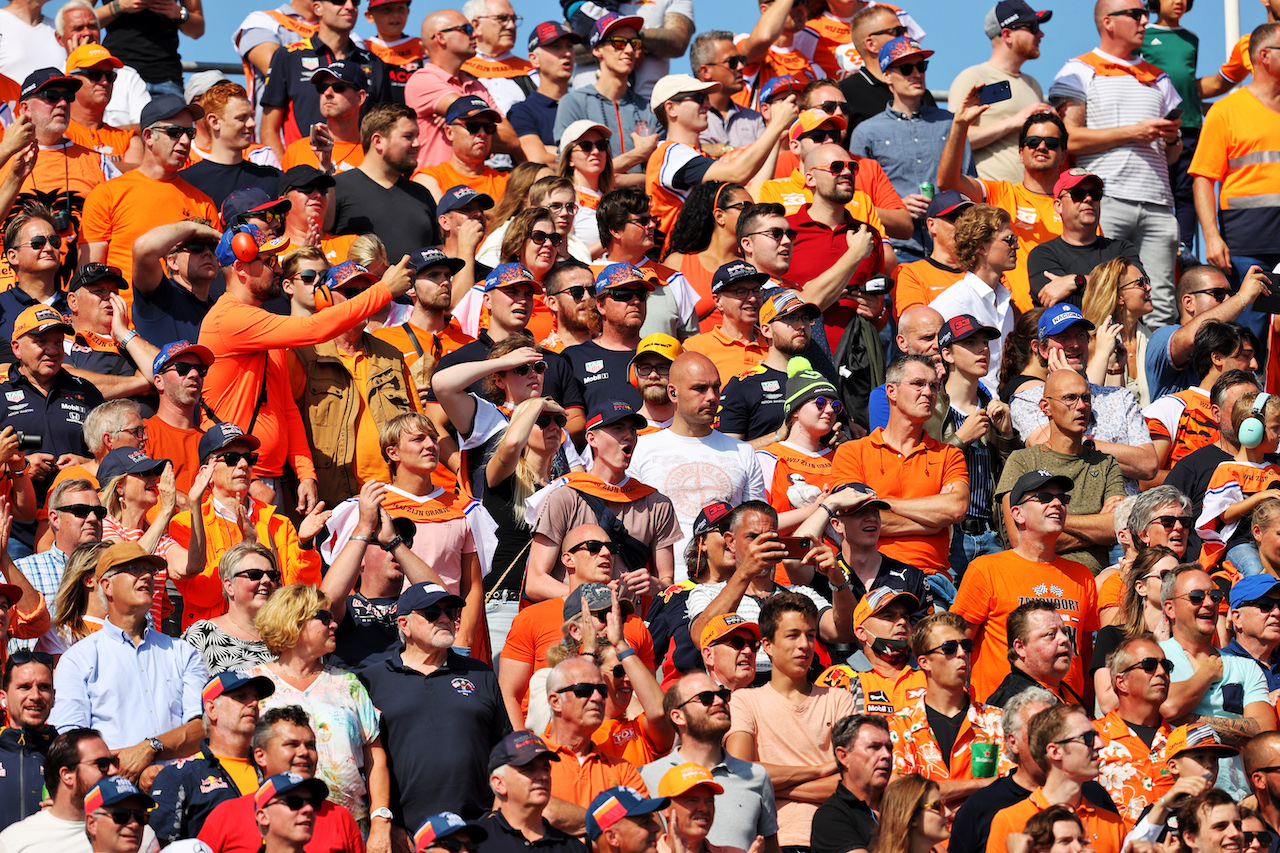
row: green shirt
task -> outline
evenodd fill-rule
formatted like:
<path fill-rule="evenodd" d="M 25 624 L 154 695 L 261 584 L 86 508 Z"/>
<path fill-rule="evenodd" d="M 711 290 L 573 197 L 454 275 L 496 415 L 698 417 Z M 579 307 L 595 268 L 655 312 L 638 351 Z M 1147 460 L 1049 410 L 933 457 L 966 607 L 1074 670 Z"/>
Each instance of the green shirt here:
<path fill-rule="evenodd" d="M 1203 118 L 1196 74 L 1198 54 L 1198 37 L 1192 32 L 1181 27 L 1168 28 L 1152 23 L 1146 28 L 1142 52 L 1142 57 L 1168 74 L 1174 88 L 1182 99 L 1182 126 L 1186 128 L 1200 128 Z"/>
<path fill-rule="evenodd" d="M 1074 482 L 1068 509 L 1068 515 L 1090 515 L 1100 513 L 1105 502 L 1112 496 L 1125 494 L 1122 474 L 1114 457 L 1096 450 L 1082 452 L 1081 456 L 1072 456 L 1053 451 L 1042 445 L 1015 451 L 1009 455 L 996 490 L 997 497 L 1011 491 L 1019 478 L 1025 473 L 1036 470 L 1045 470 L 1054 475 L 1065 475 Z M 1085 564 L 1095 576 L 1109 564 L 1109 546 L 1096 545 L 1083 549 L 1059 551 L 1060 556 Z"/>

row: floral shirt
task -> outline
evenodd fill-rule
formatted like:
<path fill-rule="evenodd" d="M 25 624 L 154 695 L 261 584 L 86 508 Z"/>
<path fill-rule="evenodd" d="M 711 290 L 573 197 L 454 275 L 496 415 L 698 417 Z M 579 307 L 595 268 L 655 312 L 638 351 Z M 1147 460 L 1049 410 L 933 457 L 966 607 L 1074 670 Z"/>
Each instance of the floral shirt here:
<path fill-rule="evenodd" d="M 890 732 L 894 755 L 894 772 L 898 775 L 918 773 L 935 782 L 972 779 L 970 744 L 976 743 L 1003 744 L 1002 709 L 971 700 L 954 745 L 949 768 L 942 755 L 940 747 L 930 727 L 924 697 L 890 718 Z M 1000 749 L 996 775 L 1001 776 L 1014 767 L 1005 750 Z"/>
<path fill-rule="evenodd" d="M 1113 710 L 1103 718 L 1093 722 L 1095 728 L 1103 737 L 1105 745 L 1100 750 L 1098 781 L 1107 791 L 1125 819 L 1130 823 L 1135 823 L 1142 813 L 1171 787 L 1174 779 L 1165 772 L 1165 747 L 1172 728 L 1166 723 L 1162 724 L 1149 747 L 1120 716 L 1118 710 Z"/>

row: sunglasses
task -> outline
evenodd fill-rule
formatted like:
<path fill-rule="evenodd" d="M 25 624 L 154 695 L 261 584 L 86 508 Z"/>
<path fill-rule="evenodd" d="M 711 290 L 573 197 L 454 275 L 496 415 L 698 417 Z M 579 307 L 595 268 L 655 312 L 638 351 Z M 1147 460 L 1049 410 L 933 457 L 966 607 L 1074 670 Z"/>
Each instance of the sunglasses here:
<path fill-rule="evenodd" d="M 559 247 L 563 241 L 563 237 L 559 233 L 542 231 L 531 231 L 529 239 L 537 245 L 542 245 L 549 243 L 554 247 Z"/>
<path fill-rule="evenodd" d="M 1269 831 L 1260 831 L 1256 832 L 1248 831 L 1242 831 L 1242 842 L 1245 846 L 1249 846 L 1256 842 L 1264 848 L 1269 848 L 1274 835 Z"/>
<path fill-rule="evenodd" d="M 463 125 L 469 134 L 476 135 L 482 131 L 491 137 L 496 133 L 497 127 L 496 122 L 473 121 L 464 121 Z"/>
<path fill-rule="evenodd" d="M 1054 742 L 1060 745 L 1079 741 L 1087 747 L 1091 749 L 1095 746 L 1100 736 L 1096 730 L 1091 729 L 1076 736 Z"/>
<path fill-rule="evenodd" d="M 150 129 L 162 133 L 167 136 L 172 140 L 176 141 L 185 136 L 186 137 L 193 140 L 196 134 L 196 129 L 193 127 L 171 126 L 154 126 Z"/>
<path fill-rule="evenodd" d="M 107 512 L 106 507 L 81 504 L 72 504 L 56 508 L 55 511 L 68 513 L 80 519 L 85 519 L 92 515 L 100 520 L 105 518 Z"/>
<path fill-rule="evenodd" d="M 322 802 L 316 798 L 295 794 L 289 794 L 275 800 L 274 803 L 283 804 L 291 811 L 299 811 L 305 806 L 309 805 L 317 809 Z"/>
<path fill-rule="evenodd" d="M 568 553 L 573 554 L 585 549 L 590 555 L 598 555 L 605 547 L 609 547 L 612 553 L 612 543 L 599 540 L 585 540 L 569 549 Z"/>
<path fill-rule="evenodd" d="M 1154 518 L 1151 523 L 1158 523 L 1167 530 L 1173 529 L 1176 525 L 1181 524 L 1184 529 L 1190 529 L 1193 521 L 1192 517 L 1188 516 L 1178 516 L 1166 515 Z"/>
<path fill-rule="evenodd" d="M 602 698 L 608 697 L 608 689 L 606 683 L 587 683 L 577 683 L 557 690 L 556 692 L 561 694 L 566 693 L 572 693 L 577 697 L 581 699 L 588 699 L 595 693 L 599 693 Z"/>
<path fill-rule="evenodd" d="M 61 249 L 64 240 L 58 234 L 46 236 L 43 235 L 34 237 L 25 243 L 18 244 L 19 246 L 26 245 L 34 250 L 39 251 L 43 249 L 46 245 L 50 245 L 55 249 Z"/>
<path fill-rule="evenodd" d="M 356 88 L 350 84 L 341 82 L 331 81 L 314 84 L 318 94 L 323 94 L 330 90 L 338 95 L 342 95 Z"/>
<path fill-rule="evenodd" d="M 921 809 L 933 812 L 937 814 L 942 814 L 942 800 L 935 800 L 929 802 L 921 803 Z"/>
<path fill-rule="evenodd" d="M 1129 8 L 1112 12 L 1105 15 L 1105 17 L 1115 17 L 1120 16 L 1127 17 L 1136 22 L 1148 19 L 1149 14 L 1145 8 Z"/>
<path fill-rule="evenodd" d="M 502 373 L 514 373 L 516 376 L 523 377 L 527 376 L 531 370 L 538 375 L 542 375 L 547 370 L 547 363 L 544 361 L 539 361 L 529 365 L 522 365 Z"/>
<path fill-rule="evenodd" d="M 446 837 L 432 842 L 431 846 L 437 847 L 450 853 L 473 853 L 478 849 L 475 842 L 468 840 Z"/>
<path fill-rule="evenodd" d="M 1268 597 L 1265 597 L 1245 602 L 1241 605 L 1259 609 L 1263 613 L 1270 613 L 1278 607 L 1280 607 L 1280 600 Z"/>
<path fill-rule="evenodd" d="M 672 103 L 694 102 L 699 106 L 705 106 L 709 101 L 708 95 L 703 92 L 696 92 L 683 95 L 671 99 Z"/>
<path fill-rule="evenodd" d="M 1041 30 L 1038 23 L 1031 23 L 1029 24 L 1020 25 L 1009 27 L 1008 29 L 1016 31 L 1017 30 L 1024 30 L 1033 35 L 1041 35 Z"/>
<path fill-rule="evenodd" d="M 831 116 L 837 112 L 848 115 L 847 102 L 843 101 L 825 101 L 815 106 L 819 108 Z"/>
<path fill-rule="evenodd" d="M 567 424 L 567 418 L 563 415 L 559 414 L 545 415 L 539 415 L 535 422 L 538 429 L 545 430 L 553 424 L 559 428 L 563 429 Z"/>
<path fill-rule="evenodd" d="M 1194 295 L 1199 294 L 1209 294 L 1216 302 L 1222 302 L 1230 296 L 1230 290 L 1226 288 L 1206 288 L 1189 292 Z"/>
<path fill-rule="evenodd" d="M 606 290 L 603 295 L 609 299 L 618 302 L 625 303 L 633 300 L 637 300 L 642 303 L 646 302 L 650 292 L 644 289 L 622 288 Z"/>
<path fill-rule="evenodd" d="M 216 252 L 217 242 L 196 240 L 186 242 L 179 247 L 179 251 L 184 251 L 193 254 L 201 254 L 207 252 Z"/>
<path fill-rule="evenodd" d="M 76 75 L 85 77 L 92 83 L 97 84 L 104 81 L 114 83 L 117 78 L 117 73 L 113 70 L 106 70 L 88 69 L 75 72 Z"/>
<path fill-rule="evenodd" d="M 571 286 L 559 291 L 547 295 L 552 296 L 557 296 L 565 294 L 570 295 L 571 299 L 576 302 L 580 301 L 589 293 L 589 289 L 584 286 Z"/>
<path fill-rule="evenodd" d="M 1142 669 L 1145 673 L 1150 674 L 1154 673 L 1157 668 L 1162 668 L 1166 674 L 1170 674 L 1174 667 L 1174 662 L 1165 658 L 1148 657 L 1122 670 L 1121 674 L 1129 672 L 1135 669 Z"/>
<path fill-rule="evenodd" d="M 1213 589 L 1211 590 L 1194 590 L 1183 596 L 1177 596 L 1177 598 L 1187 599 L 1194 606 L 1198 608 L 1205 603 L 1206 598 L 1216 605 L 1221 603 L 1224 599 L 1225 595 L 1221 589 Z"/>
<path fill-rule="evenodd" d="M 457 31 L 462 32 L 469 36 L 474 35 L 474 27 L 469 23 L 441 29 L 437 31 L 437 34 L 444 34 Z"/>
<path fill-rule="evenodd" d="M 1060 501 L 1063 506 L 1069 505 L 1071 500 L 1071 495 L 1066 493 L 1046 492 L 1036 492 L 1026 494 L 1023 499 L 1022 503 L 1032 500 L 1042 504 L 1048 504 L 1056 500 Z"/>
<path fill-rule="evenodd" d="M 1137 288 L 1147 291 L 1151 291 L 1151 278 L 1144 276 L 1143 277 L 1124 283 L 1120 289 Z"/>
<path fill-rule="evenodd" d="M 326 627 L 332 624 L 333 620 L 331 612 L 326 609 L 320 609 L 315 612 L 311 618 L 319 621 Z"/>
<path fill-rule="evenodd" d="M 1103 192 L 1101 188 L 1093 186 L 1087 187 L 1074 187 L 1066 191 L 1073 201 L 1079 203 L 1087 199 L 1097 200 L 1101 199 Z"/>
<path fill-rule="evenodd" d="M 1063 140 L 1059 137 L 1027 136 L 1024 140 L 1023 147 L 1030 149 L 1034 149 L 1038 148 L 1043 144 L 1048 150 L 1053 151 L 1061 150 L 1063 147 Z"/>
<path fill-rule="evenodd" d="M 576 213 L 579 208 L 578 204 L 574 202 L 562 203 L 564 202 L 557 202 L 544 205 L 553 213 L 566 213 L 571 215 Z"/>
<path fill-rule="evenodd" d="M 306 196 L 317 195 L 325 196 L 328 190 L 315 184 L 308 184 L 304 186 L 298 186 L 290 188 L 293 191 L 297 192 Z"/>
<path fill-rule="evenodd" d="M 604 40 L 604 42 L 610 45 L 616 50 L 620 51 L 629 46 L 636 51 L 642 50 L 643 44 L 643 40 L 639 37 L 630 38 L 620 37 L 612 37 Z"/>
<path fill-rule="evenodd" d="M 118 768 L 120 765 L 120 758 L 113 755 L 86 761 L 80 761 L 79 764 L 84 765 L 95 766 L 102 774 L 106 774 L 113 768 Z"/>
<path fill-rule="evenodd" d="M 429 622 L 433 623 L 441 619 L 442 616 L 446 616 L 451 622 L 457 622 L 461 615 L 462 608 L 457 606 L 444 606 L 437 604 L 433 604 L 417 610 Z"/>
<path fill-rule="evenodd" d="M 749 647 L 753 652 L 758 650 L 760 642 L 751 637 L 745 637 L 738 633 L 717 641 L 711 645 L 725 645 L 730 647 L 736 651 L 741 651 Z"/>
<path fill-rule="evenodd" d="M 890 66 L 890 70 L 896 70 L 904 76 L 909 76 L 918 70 L 922 74 L 926 72 L 929 63 L 928 60 L 921 60 L 914 63 L 904 63 L 897 65 Z"/>
<path fill-rule="evenodd" d="M 851 174 L 857 175 L 858 167 L 856 161 L 850 161 L 836 160 L 831 162 L 828 166 L 815 166 L 814 168 L 829 172 L 833 176 L 845 173 L 847 171 Z"/>
<path fill-rule="evenodd" d="M 906 35 L 908 31 L 907 27 L 899 25 L 899 26 L 894 27 L 871 32 L 870 36 L 883 35 L 890 35 L 896 38 Z"/>
<path fill-rule="evenodd" d="M 758 236 L 763 235 L 776 242 L 781 242 L 784 237 L 793 241 L 798 234 L 794 229 L 772 228 L 750 233 L 745 236 Z"/>
<path fill-rule="evenodd" d="M 589 154 L 595 151 L 602 153 L 607 153 L 610 149 L 610 145 L 608 141 L 602 139 L 600 140 L 583 140 L 576 143 L 577 147 L 585 154 Z"/>
<path fill-rule="evenodd" d="M 263 578 L 268 578 L 276 584 L 280 584 L 282 579 L 282 575 L 280 571 L 276 570 L 256 569 L 249 569 L 237 573 L 232 577 L 237 578 L 245 578 L 255 583 L 260 582 Z"/>
<path fill-rule="evenodd" d="M 660 220 L 657 216 L 649 216 L 647 217 L 643 217 L 628 219 L 624 221 L 627 223 L 633 223 L 641 225 L 643 227 L 656 226 Z"/>
<path fill-rule="evenodd" d="M 178 376 L 183 377 L 194 371 L 197 375 L 202 377 L 206 375 L 209 367 L 201 363 L 175 362 L 166 366 L 164 370 L 173 370 Z"/>
<path fill-rule="evenodd" d="M 941 652 L 944 656 L 949 658 L 955 656 L 960 649 L 967 653 L 971 653 L 974 648 L 974 642 L 967 638 L 960 640 L 949 640 L 934 648 L 925 651 L 925 655 Z"/>
<path fill-rule="evenodd" d="M 257 465 L 259 457 L 259 453 L 250 451 L 252 452 L 228 452 L 220 454 L 219 458 L 223 460 L 228 466 L 235 467 L 239 465 L 241 461 L 246 461 L 250 467 Z"/>
<path fill-rule="evenodd" d="M 140 809 L 116 808 L 106 812 L 117 826 L 125 826 L 131 821 L 135 821 L 142 825 L 147 825 L 151 809 L 144 808 Z"/>
<path fill-rule="evenodd" d="M 823 396 L 814 397 L 812 401 L 820 412 L 829 406 L 833 413 L 839 413 L 843 405 L 839 399 L 827 398 Z"/>
<path fill-rule="evenodd" d="M 816 144 L 835 143 L 839 143 L 841 136 L 839 132 L 832 130 L 819 128 L 819 129 L 802 134 L 799 139 L 814 141 Z"/>
<path fill-rule="evenodd" d="M 9 656 L 8 665 L 14 667 L 32 662 L 38 662 L 52 669 L 54 665 L 54 657 L 48 653 L 32 651 L 24 649 L 19 649 Z M 118 765 L 119 761 L 118 757 L 111 756 L 108 760 L 114 760 Z"/>
<path fill-rule="evenodd" d="M 1016 248 L 1018 244 L 1018 239 L 1015 235 L 1011 234 L 1003 238 L 1001 238 L 1001 242 L 1004 242 L 1008 246 Z"/>
<path fill-rule="evenodd" d="M 74 100 L 75 96 L 74 92 L 63 89 L 46 89 L 35 93 L 35 97 L 51 105 L 63 102 L 70 102 Z"/>
<path fill-rule="evenodd" d="M 727 705 L 729 703 L 732 692 L 728 688 L 722 687 L 717 690 L 712 690 L 700 691 L 694 694 L 688 699 L 678 705 L 678 709 L 696 701 L 709 709 L 718 699 Z"/>

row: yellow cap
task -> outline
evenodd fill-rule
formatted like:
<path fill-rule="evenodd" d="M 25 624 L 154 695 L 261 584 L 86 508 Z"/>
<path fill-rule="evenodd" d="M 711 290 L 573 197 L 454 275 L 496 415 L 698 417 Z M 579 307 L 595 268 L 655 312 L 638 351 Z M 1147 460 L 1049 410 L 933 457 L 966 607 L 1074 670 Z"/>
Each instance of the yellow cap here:
<path fill-rule="evenodd" d="M 645 337 L 640 341 L 632 361 L 645 353 L 656 353 L 670 361 L 674 361 L 683 352 L 683 348 L 677 339 L 669 335 L 661 333 L 655 333 Z"/>

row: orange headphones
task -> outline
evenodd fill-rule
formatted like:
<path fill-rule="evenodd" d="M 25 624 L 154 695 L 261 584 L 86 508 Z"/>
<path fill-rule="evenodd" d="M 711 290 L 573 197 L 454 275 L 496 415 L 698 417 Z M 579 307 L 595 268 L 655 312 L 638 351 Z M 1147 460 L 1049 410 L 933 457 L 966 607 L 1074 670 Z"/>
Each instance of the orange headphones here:
<path fill-rule="evenodd" d="M 233 254 L 237 260 L 247 263 L 257 260 L 259 256 L 259 246 L 254 236 L 242 227 L 232 236 L 230 244 Z"/>
<path fill-rule="evenodd" d="M 331 288 L 326 283 L 317 283 L 314 287 L 313 293 L 315 308 L 317 312 L 324 310 L 333 306 L 334 302 Z"/>

